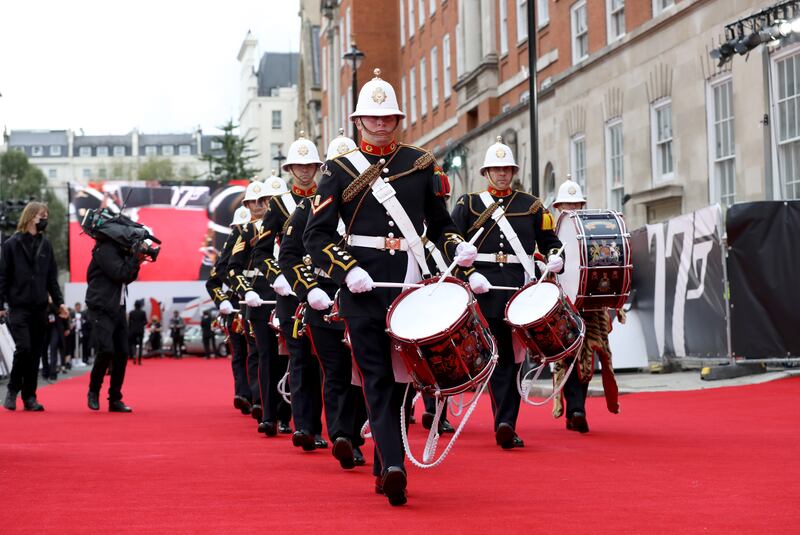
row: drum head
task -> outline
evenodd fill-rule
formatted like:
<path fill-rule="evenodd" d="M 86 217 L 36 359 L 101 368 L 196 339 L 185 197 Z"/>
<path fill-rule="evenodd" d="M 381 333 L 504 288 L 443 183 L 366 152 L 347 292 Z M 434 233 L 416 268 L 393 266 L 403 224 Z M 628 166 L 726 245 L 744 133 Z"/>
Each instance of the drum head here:
<path fill-rule="evenodd" d="M 395 304 L 389 319 L 389 329 L 396 336 L 409 340 L 418 340 L 427 338 L 443 332 L 454 325 L 464 313 L 470 301 L 470 294 L 463 286 L 450 282 L 443 282 L 433 294 L 429 295 L 432 289 L 430 285 L 415 289 L 399 298 Z"/>
<path fill-rule="evenodd" d="M 559 218 L 556 230 L 557 235 L 564 247 L 565 260 L 563 272 L 557 276 L 559 282 L 564 292 L 570 299 L 574 303 L 577 296 L 580 284 L 581 266 L 580 243 L 577 237 L 578 231 L 576 216 L 572 215 L 575 212 L 566 211 L 561 214 Z"/>
<path fill-rule="evenodd" d="M 561 293 L 559 288 L 555 283 L 544 281 L 538 285 L 533 284 L 517 293 L 508 304 L 507 313 L 507 319 L 509 323 L 519 326 L 525 326 L 545 316 L 551 311 L 558 301 Z"/>

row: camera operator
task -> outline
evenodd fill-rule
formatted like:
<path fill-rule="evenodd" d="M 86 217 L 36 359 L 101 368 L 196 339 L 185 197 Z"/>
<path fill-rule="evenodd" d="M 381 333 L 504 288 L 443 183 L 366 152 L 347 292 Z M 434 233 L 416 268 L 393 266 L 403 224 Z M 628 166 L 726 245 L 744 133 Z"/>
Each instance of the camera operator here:
<path fill-rule="evenodd" d="M 99 395 L 105 373 L 110 364 L 109 411 L 127 413 L 133 410 L 122 401 L 122 389 L 128 356 L 128 340 L 125 299 L 128 285 L 137 278 L 146 247 L 142 241 L 132 247 L 127 247 L 98 234 L 87 273 L 88 286 L 86 296 L 86 302 L 92 327 L 92 334 L 96 355 L 90 378 L 90 384 L 87 398 L 88 406 L 91 410 L 99 410 Z"/>
<path fill-rule="evenodd" d="M 8 320 L 8 326 L 16 346 L 4 407 L 9 410 L 16 410 L 16 397 L 21 392 L 25 411 L 43 411 L 44 407 L 37 400 L 36 394 L 39 363 L 46 338 L 48 323 L 48 294 L 58 309 L 58 314 L 65 319 L 68 315 L 57 280 L 57 268 L 51 243 L 43 234 L 48 222 L 48 210 L 45 204 L 31 201 L 24 208 L 15 233 L 3 243 L 0 252 L 0 318 Z M 6 303 L 10 306 L 7 312 L 4 307 Z"/>

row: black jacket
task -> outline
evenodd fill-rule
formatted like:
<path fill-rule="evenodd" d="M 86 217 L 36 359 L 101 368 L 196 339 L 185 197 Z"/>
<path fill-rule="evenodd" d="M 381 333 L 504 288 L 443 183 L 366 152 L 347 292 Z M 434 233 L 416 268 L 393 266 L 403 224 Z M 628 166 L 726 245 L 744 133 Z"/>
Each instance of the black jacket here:
<path fill-rule="evenodd" d="M 57 278 L 57 268 L 52 247 L 48 239 L 42 234 L 32 235 L 28 233 L 16 233 L 4 241 L 0 250 L 0 311 L 8 303 L 11 308 L 40 308 L 47 305 L 49 295 L 56 306 L 63 304 L 63 299 Z"/>
<path fill-rule="evenodd" d="M 136 255 L 127 252 L 111 242 L 103 241 L 96 244 L 92 251 L 92 258 L 87 271 L 88 286 L 86 296 L 87 306 L 92 310 L 97 310 L 115 314 L 119 309 L 121 304 L 121 293 L 123 286 L 136 280 L 138 276 L 140 265 Z"/>
<path fill-rule="evenodd" d="M 129 314 L 129 330 L 132 334 L 143 335 L 147 321 L 146 313 L 140 309 L 133 309 Z"/>

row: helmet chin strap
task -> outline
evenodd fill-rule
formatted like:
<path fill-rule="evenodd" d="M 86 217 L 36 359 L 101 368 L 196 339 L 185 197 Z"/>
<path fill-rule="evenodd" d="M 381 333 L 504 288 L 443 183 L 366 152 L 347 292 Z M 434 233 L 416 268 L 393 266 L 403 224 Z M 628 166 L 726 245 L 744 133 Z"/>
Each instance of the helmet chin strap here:
<path fill-rule="evenodd" d="M 302 182 L 302 181 L 295 172 L 294 169 L 294 164 L 289 167 L 289 171 L 293 178 L 298 182 Z M 314 182 L 314 178 L 316 175 L 316 170 L 313 177 L 312 175 L 311 182 L 308 187 L 310 187 Z M 304 188 L 306 188 L 305 185 Z"/>
<path fill-rule="evenodd" d="M 366 126 L 363 121 L 359 116 L 357 119 L 364 130 L 372 136 L 378 135 L 376 133 L 370 130 Z M 391 132 L 388 133 L 392 134 L 396 131 L 400 124 L 400 122 L 399 117 L 394 128 Z"/>

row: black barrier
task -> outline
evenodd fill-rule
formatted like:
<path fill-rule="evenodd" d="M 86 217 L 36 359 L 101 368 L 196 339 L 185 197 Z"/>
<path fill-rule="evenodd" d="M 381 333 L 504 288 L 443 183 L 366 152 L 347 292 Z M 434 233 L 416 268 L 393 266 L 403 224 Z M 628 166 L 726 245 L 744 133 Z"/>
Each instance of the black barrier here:
<path fill-rule="evenodd" d="M 728 275 L 730 286 L 732 348 L 734 356 L 752 359 L 800 357 L 800 201 L 762 201 L 736 204 L 727 211 L 728 259 Z"/>

